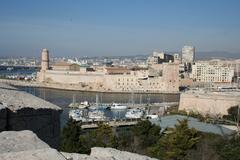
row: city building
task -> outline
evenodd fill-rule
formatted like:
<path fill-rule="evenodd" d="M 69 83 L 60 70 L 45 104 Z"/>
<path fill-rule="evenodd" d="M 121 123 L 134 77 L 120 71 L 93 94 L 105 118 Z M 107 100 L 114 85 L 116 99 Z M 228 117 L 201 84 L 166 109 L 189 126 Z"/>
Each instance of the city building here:
<path fill-rule="evenodd" d="M 73 63 L 61 62 L 57 62 L 59 63 L 55 63 L 52 67 L 53 70 L 57 70 L 62 71 L 60 70 L 64 71 L 62 70 L 69 71 L 79 71 L 80 69 L 80 65 L 74 63 L 72 64 Z"/>
<path fill-rule="evenodd" d="M 205 63 L 199 63 L 199 62 L 192 65 L 192 72 L 190 75 L 190 79 L 191 77 L 194 81 L 201 82 L 205 82 L 222 83 L 231 83 L 234 76 L 234 70 L 232 67 L 220 65 Z"/>
<path fill-rule="evenodd" d="M 211 65 L 216 65 L 220 66 L 229 67 L 234 69 L 234 76 L 236 77 L 240 77 L 240 59 L 229 60 L 213 59 L 207 62 Z"/>
<path fill-rule="evenodd" d="M 88 68 L 80 66 L 80 70 L 76 69 L 67 63 L 65 65 L 61 64 L 61 66 L 57 65 L 57 63 L 53 65 L 52 69 L 50 69 L 49 64 L 45 64 L 49 62 L 48 55 L 48 51 L 44 50 L 42 52 L 42 67 L 41 71 L 37 75 L 37 79 L 39 82 L 43 82 L 59 84 L 68 84 L 80 86 L 89 88 L 89 90 L 108 92 L 154 92 L 152 93 L 159 92 L 157 93 L 166 92 L 175 93 L 179 91 L 179 64 L 174 62 L 167 56 L 162 55 L 162 59 L 169 59 L 169 62 L 158 61 L 158 63 L 154 63 L 148 66 L 148 68 L 137 68 L 117 66 L 110 67 L 106 66 L 100 66 L 93 69 Z"/>
<path fill-rule="evenodd" d="M 147 64 L 151 65 L 152 64 L 160 64 L 166 62 L 174 62 L 174 56 L 172 55 L 167 54 L 163 52 L 155 52 L 157 51 L 153 52 L 152 56 L 149 56 L 147 59 Z"/>
<path fill-rule="evenodd" d="M 182 49 L 182 64 L 184 64 L 185 70 L 186 71 L 191 72 L 191 67 L 193 63 L 195 60 L 195 47 L 191 46 L 184 46 Z"/>
<path fill-rule="evenodd" d="M 184 46 L 182 49 L 182 63 L 193 63 L 195 60 L 195 47 L 191 46 Z"/>
<path fill-rule="evenodd" d="M 179 61 L 180 59 L 180 55 L 178 53 L 174 53 L 173 55 L 174 59 L 174 61 Z"/>

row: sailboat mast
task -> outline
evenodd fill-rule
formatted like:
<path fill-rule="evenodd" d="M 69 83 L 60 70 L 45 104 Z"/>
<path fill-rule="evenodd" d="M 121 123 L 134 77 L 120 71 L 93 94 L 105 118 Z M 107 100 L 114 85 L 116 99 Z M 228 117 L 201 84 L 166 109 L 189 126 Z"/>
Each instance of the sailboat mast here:
<path fill-rule="evenodd" d="M 96 95 L 96 106 L 98 106 L 99 102 L 99 97 L 97 93 Z"/>

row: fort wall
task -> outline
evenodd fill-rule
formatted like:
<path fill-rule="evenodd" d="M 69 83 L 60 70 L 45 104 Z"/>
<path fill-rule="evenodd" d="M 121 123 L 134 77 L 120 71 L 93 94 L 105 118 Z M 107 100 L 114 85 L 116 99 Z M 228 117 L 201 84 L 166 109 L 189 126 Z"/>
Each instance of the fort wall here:
<path fill-rule="evenodd" d="M 180 97 L 180 101 L 179 110 L 184 110 L 189 112 L 191 111 L 199 113 L 205 115 L 219 116 L 226 115 L 228 114 L 227 110 L 231 107 L 239 105 L 240 101 L 240 93 L 236 93 L 232 92 L 228 94 L 229 93 L 213 92 L 206 92 L 202 93 L 196 92 L 188 92 L 184 93 L 181 93 Z"/>

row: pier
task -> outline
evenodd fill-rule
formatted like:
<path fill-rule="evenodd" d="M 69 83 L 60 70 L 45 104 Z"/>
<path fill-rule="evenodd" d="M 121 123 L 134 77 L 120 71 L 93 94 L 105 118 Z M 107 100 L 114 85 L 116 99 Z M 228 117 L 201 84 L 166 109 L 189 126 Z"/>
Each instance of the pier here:
<path fill-rule="evenodd" d="M 103 122 L 101 123 L 106 124 L 112 127 L 117 127 L 128 126 L 132 126 L 137 124 L 140 120 L 141 119 L 136 119 L 138 120 L 126 121 L 111 121 Z M 84 129 L 93 129 L 98 128 L 99 121 L 98 123 L 84 124 L 81 125 L 81 128 Z"/>

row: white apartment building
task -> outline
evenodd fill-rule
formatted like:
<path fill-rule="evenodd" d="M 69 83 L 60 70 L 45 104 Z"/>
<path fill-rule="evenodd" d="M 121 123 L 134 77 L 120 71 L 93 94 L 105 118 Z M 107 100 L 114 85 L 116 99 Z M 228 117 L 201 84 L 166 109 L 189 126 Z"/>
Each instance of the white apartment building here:
<path fill-rule="evenodd" d="M 231 83 L 234 75 L 234 70 L 232 67 L 217 65 L 212 65 L 208 63 L 196 63 L 192 65 L 192 72 L 190 75 L 190 79 L 191 77 L 194 81 L 201 82 L 205 82 L 222 83 Z"/>
<path fill-rule="evenodd" d="M 234 76 L 239 77 L 240 77 L 240 59 L 228 60 L 213 59 L 207 62 L 212 65 L 219 65 L 233 68 L 234 70 Z"/>

